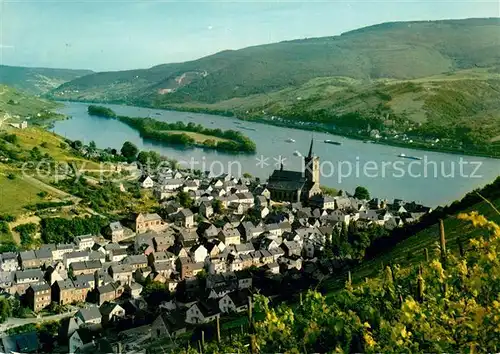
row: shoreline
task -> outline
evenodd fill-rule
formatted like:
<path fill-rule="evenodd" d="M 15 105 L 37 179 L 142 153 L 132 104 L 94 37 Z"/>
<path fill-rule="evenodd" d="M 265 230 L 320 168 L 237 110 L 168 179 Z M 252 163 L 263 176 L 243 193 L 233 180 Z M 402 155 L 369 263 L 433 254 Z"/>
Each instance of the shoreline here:
<path fill-rule="evenodd" d="M 495 155 L 479 152 L 473 152 L 454 149 L 438 148 L 430 146 L 414 145 L 410 145 L 400 142 L 389 140 L 375 140 L 372 138 L 353 133 L 332 132 L 326 129 L 320 127 L 304 126 L 297 124 L 289 124 L 256 117 L 250 118 L 238 117 L 233 111 L 222 111 L 198 108 L 165 106 L 160 108 L 150 105 L 131 104 L 124 102 L 108 102 L 80 100 L 63 100 L 59 99 L 54 102 L 70 102 L 92 104 L 107 104 L 122 105 L 132 107 L 139 107 L 164 111 L 185 112 L 234 118 L 240 121 L 253 122 L 269 125 L 285 127 L 305 131 L 315 131 L 325 133 L 334 136 L 342 137 L 360 141 L 369 141 L 373 144 L 392 146 L 421 151 L 426 151 L 468 156 L 481 157 L 493 159 L 500 159 L 500 154 Z"/>

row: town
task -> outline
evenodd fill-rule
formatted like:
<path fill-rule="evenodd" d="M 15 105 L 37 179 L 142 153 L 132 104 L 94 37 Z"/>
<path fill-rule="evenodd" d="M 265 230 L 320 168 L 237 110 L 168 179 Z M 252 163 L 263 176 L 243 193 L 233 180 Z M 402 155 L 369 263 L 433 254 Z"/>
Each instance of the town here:
<path fill-rule="evenodd" d="M 252 295 L 258 292 L 271 297 L 284 297 L 328 279 L 339 269 L 362 257 L 370 242 L 370 233 L 388 233 L 397 228 L 416 222 L 432 210 L 428 207 L 401 200 L 388 201 L 370 197 L 362 187 L 352 195 L 346 192 L 330 195 L 323 192 L 320 185 L 319 162 L 311 140 L 309 152 L 304 159 L 305 172 L 285 171 L 282 166 L 274 172 L 265 184 L 251 177 L 225 175 L 212 176 L 179 169 L 165 168 L 153 173 L 145 172 L 138 181 L 140 188 L 152 190 L 160 205 L 158 213 L 138 213 L 122 220 L 109 223 L 99 234 L 79 235 L 69 244 L 44 244 L 33 250 L 0 254 L 0 296 L 37 315 L 32 323 L 41 323 L 47 310 L 59 309 L 58 315 L 47 316 L 61 321 L 58 333 L 48 348 L 32 331 L 7 335 L 2 338 L 0 351 L 4 353 L 49 351 L 70 352 L 141 352 L 158 342 L 167 348 L 175 345 L 175 339 L 211 322 L 238 321 L 252 305 Z M 15 329 L 17 322 L 10 317 L 0 328 L 4 330 Z"/>

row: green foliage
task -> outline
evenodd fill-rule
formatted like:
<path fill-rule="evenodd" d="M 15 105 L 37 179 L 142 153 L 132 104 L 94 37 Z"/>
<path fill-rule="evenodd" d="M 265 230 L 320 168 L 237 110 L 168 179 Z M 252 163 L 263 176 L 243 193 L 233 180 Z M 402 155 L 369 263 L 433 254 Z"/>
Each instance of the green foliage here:
<path fill-rule="evenodd" d="M 126 209 L 130 202 L 128 194 L 121 192 L 120 188 L 115 184 L 111 182 L 105 182 L 99 185 L 95 185 L 88 183 L 82 178 L 68 178 L 55 184 L 55 186 L 71 194 L 81 198 L 95 211 L 103 213 Z"/>
<path fill-rule="evenodd" d="M 0 297 L 0 323 L 1 323 L 5 322 L 8 318 L 12 316 L 12 308 L 11 304 L 8 299 L 4 298 L 5 297 Z"/>
<path fill-rule="evenodd" d="M 38 193 L 36 194 L 41 198 L 45 198 L 48 194 L 49 193 L 45 191 L 41 191 Z"/>
<path fill-rule="evenodd" d="M 73 205 L 73 201 L 62 201 L 60 202 L 43 202 L 37 203 L 30 205 L 26 205 L 24 208 L 28 210 L 35 211 L 39 211 L 45 209 L 54 208 L 58 208 L 60 207 Z"/>
<path fill-rule="evenodd" d="M 473 19 L 456 21 L 412 22 L 388 23 L 364 28 L 346 33 L 340 36 L 303 39 L 250 47 L 235 51 L 225 51 L 190 62 L 160 65 L 147 70 L 131 70 L 93 74 L 75 80 L 56 89 L 53 96 L 65 99 L 91 99 L 111 102 L 152 104 L 164 106 L 194 102 L 212 103 L 237 97 L 245 97 L 261 93 L 269 93 L 280 89 L 297 87 L 315 78 L 328 77 L 346 77 L 364 80 L 375 78 L 388 78 L 405 79 L 429 76 L 464 68 L 493 66 L 498 62 L 488 39 L 498 37 L 498 19 Z M 158 88 L 167 86 L 176 90 L 166 95 L 157 95 Z M 184 72 L 188 78 L 179 85 L 174 79 Z M 73 94 L 67 95 L 71 90 L 79 90 Z M 467 41 L 462 40 L 466 33 Z"/>
<path fill-rule="evenodd" d="M 18 139 L 16 134 L 8 134 L 3 137 L 4 140 L 8 142 L 13 144 L 17 144 L 18 140 Z"/>
<path fill-rule="evenodd" d="M 176 197 L 177 201 L 185 208 L 189 208 L 193 205 L 194 201 L 190 196 L 188 192 L 186 192 L 182 191 L 178 193 Z"/>
<path fill-rule="evenodd" d="M 116 113 L 111 109 L 106 107 L 93 105 L 89 105 L 88 108 L 88 114 L 90 115 L 103 117 L 110 118 L 116 118 Z"/>
<path fill-rule="evenodd" d="M 151 308 L 155 308 L 159 306 L 163 302 L 169 300 L 171 296 L 170 292 L 168 288 L 168 284 L 164 284 L 160 282 L 150 282 L 144 286 L 143 290 L 141 294 Z"/>
<path fill-rule="evenodd" d="M 68 312 L 69 308 L 65 305 L 61 305 L 56 302 L 51 302 L 47 310 L 52 314 L 61 314 L 67 312 Z"/>
<path fill-rule="evenodd" d="M 91 234 L 97 235 L 104 226 L 108 223 L 107 219 L 97 216 L 93 216 L 89 217 L 76 217 L 72 219 L 58 218 L 43 218 L 40 223 L 42 241 L 47 244 L 68 243 L 72 243 L 75 237 L 80 235 Z"/>
<path fill-rule="evenodd" d="M 43 94 L 55 88 L 64 83 L 87 74 L 93 73 L 89 70 L 56 69 L 48 68 L 36 68 L 0 65 L 0 78 L 2 78 L 2 83 L 31 94 L 36 95 Z M 15 100 L 20 100 L 16 96 Z"/>
<path fill-rule="evenodd" d="M 162 160 L 161 156 L 157 152 L 153 151 L 140 151 L 137 157 L 137 161 L 141 164 L 143 169 L 148 170 L 153 170 L 160 164 Z"/>
<path fill-rule="evenodd" d="M 123 145 L 121 149 L 121 153 L 129 162 L 134 161 L 139 151 L 137 147 L 132 143 L 128 141 L 126 141 Z"/>
<path fill-rule="evenodd" d="M 25 333 L 30 332 L 38 330 L 37 329 L 36 325 L 32 323 L 30 323 L 16 327 L 8 329 L 6 332 L 8 335 L 12 335 L 21 333 Z"/>
<path fill-rule="evenodd" d="M 255 143 L 245 136 L 240 132 L 232 130 L 223 131 L 217 128 L 213 129 L 204 127 L 198 124 L 191 123 L 185 124 L 183 122 L 169 123 L 149 118 L 134 118 L 121 116 L 117 118 L 124 123 L 138 130 L 143 137 L 171 144 L 175 144 L 189 146 L 199 145 L 208 148 L 214 148 L 220 150 L 240 152 L 254 152 L 256 148 Z M 207 139 L 202 143 L 197 143 L 195 139 L 187 134 L 183 133 L 171 133 L 171 131 L 178 131 L 191 132 L 226 139 L 228 141 L 216 141 L 211 139 Z"/>
<path fill-rule="evenodd" d="M 261 353 L 292 353 L 361 352 L 365 353 L 408 352 L 414 353 L 475 351 L 498 352 L 500 348 L 498 338 L 500 322 L 500 302 L 498 298 L 500 291 L 500 227 L 475 213 L 459 215 L 459 218 L 471 221 L 474 226 L 483 230 L 483 236 L 471 240 L 466 254 L 460 258 L 448 253 L 445 265 L 439 259 L 432 259 L 424 266 L 413 266 L 406 268 L 395 265 L 382 269 L 380 275 L 359 284 L 346 284 L 345 288 L 327 298 L 316 291 L 308 290 L 300 306 L 291 306 L 282 302 L 273 305 L 269 299 L 261 295 L 256 295 L 254 313 L 262 315 L 257 316 L 253 326 L 256 346 Z M 211 343 L 206 347 L 216 352 L 228 344 L 226 337 L 222 344 Z M 245 346 L 242 353 L 250 353 L 250 348 Z M 248 336 L 244 341 L 250 343 Z"/>
<path fill-rule="evenodd" d="M 331 196 L 336 196 L 338 195 L 338 191 L 334 188 L 329 187 L 325 186 L 321 186 L 321 190 L 323 193 L 323 194 Z"/>
<path fill-rule="evenodd" d="M 5 215 L 0 215 L 0 223 L 1 221 L 8 222 L 14 222 L 16 219 L 16 217 L 12 215 L 4 214 Z"/>
<path fill-rule="evenodd" d="M 43 159 L 43 155 L 39 148 L 35 146 L 35 148 L 34 146 L 30 152 L 30 155 L 33 160 L 38 161 L 39 161 Z"/>
<path fill-rule="evenodd" d="M 9 173 L 7 176 L 8 179 L 10 180 L 14 180 L 18 177 L 13 173 Z"/>
<path fill-rule="evenodd" d="M 73 149 L 77 150 L 79 150 L 83 147 L 83 143 L 79 140 L 76 140 L 71 142 L 70 141 L 70 145 Z"/>
<path fill-rule="evenodd" d="M 214 199 L 212 202 L 212 207 L 215 213 L 219 214 L 223 212 L 224 208 L 223 204 L 222 204 L 221 200 L 217 199 Z"/>
<path fill-rule="evenodd" d="M 15 227 L 14 230 L 20 234 L 21 244 L 24 247 L 28 247 L 32 246 L 35 240 L 34 239 L 36 233 L 38 229 L 38 228 L 37 224 L 33 223 L 29 223 L 25 224 L 22 224 Z"/>
<path fill-rule="evenodd" d="M 359 186 L 355 189 L 354 197 L 358 199 L 365 200 L 370 200 L 370 195 L 368 191 L 365 187 Z"/>

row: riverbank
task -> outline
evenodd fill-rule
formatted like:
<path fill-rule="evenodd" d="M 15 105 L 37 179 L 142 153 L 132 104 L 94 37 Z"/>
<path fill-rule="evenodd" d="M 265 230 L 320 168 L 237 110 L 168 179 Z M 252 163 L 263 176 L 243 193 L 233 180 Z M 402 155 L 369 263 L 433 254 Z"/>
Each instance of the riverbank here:
<path fill-rule="evenodd" d="M 174 123 L 169 123 L 151 118 L 136 118 L 125 116 L 119 116 L 114 111 L 109 108 L 95 105 L 89 105 L 87 110 L 89 115 L 112 119 L 116 119 L 138 131 L 142 137 L 163 143 L 191 147 L 198 147 L 206 149 L 211 149 L 233 153 L 253 153 L 257 150 L 254 142 L 240 132 L 233 130 L 210 129 L 198 124 L 190 123 L 186 124 L 181 121 Z"/>
<path fill-rule="evenodd" d="M 135 103 L 120 101 L 109 102 L 89 101 L 58 100 L 62 102 L 97 103 L 104 104 L 113 104 L 142 107 L 152 109 L 168 111 L 187 112 L 228 117 L 234 118 L 243 121 L 256 122 L 269 125 L 291 128 L 306 131 L 315 131 L 356 140 L 365 141 L 381 145 L 400 147 L 406 149 L 410 149 L 446 153 L 457 155 L 472 156 L 500 159 L 500 143 L 497 144 L 498 148 L 491 152 L 480 151 L 476 150 L 472 147 L 466 147 L 456 148 L 437 145 L 433 143 L 415 142 L 410 143 L 394 139 L 376 139 L 372 138 L 367 134 L 359 134 L 351 131 L 333 130 L 318 126 L 309 125 L 309 122 L 294 122 L 288 121 L 285 123 L 269 118 L 239 115 L 235 112 L 225 110 L 221 110 L 193 107 L 167 106 L 157 107 L 143 102 Z"/>
<path fill-rule="evenodd" d="M 283 122 L 275 119 L 251 116 L 246 117 L 238 116 L 234 112 L 228 111 L 195 108 L 170 106 L 164 108 L 148 107 L 153 109 L 170 110 L 174 111 L 198 113 L 229 117 L 244 121 L 255 122 L 270 125 L 290 128 L 308 131 L 315 131 L 356 140 L 365 141 L 371 143 L 390 146 L 400 147 L 408 149 L 446 153 L 458 155 L 473 156 L 500 159 L 500 142 L 498 150 L 491 153 L 480 151 L 474 151 L 472 147 L 459 149 L 450 147 L 436 145 L 432 143 L 417 142 L 407 143 L 403 141 L 394 139 L 374 139 L 367 134 L 363 134 L 335 129 L 335 130 L 324 128 L 326 127 L 310 125 L 313 123 L 298 121 L 294 122 L 290 121 Z"/>

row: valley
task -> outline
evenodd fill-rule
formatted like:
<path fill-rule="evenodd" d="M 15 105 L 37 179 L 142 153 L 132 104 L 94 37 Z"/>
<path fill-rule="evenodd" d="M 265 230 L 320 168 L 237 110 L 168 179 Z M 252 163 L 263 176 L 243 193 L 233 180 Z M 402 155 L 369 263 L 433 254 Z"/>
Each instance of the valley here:
<path fill-rule="evenodd" d="M 500 71 L 498 67 L 500 24 L 497 18 L 441 21 L 386 23 L 345 33 L 339 36 L 295 40 L 222 52 L 196 60 L 182 63 L 158 65 L 149 69 L 98 73 L 84 76 L 63 84 L 49 93 L 49 97 L 62 100 L 123 104 L 165 109 L 208 113 L 229 116 L 272 124 L 327 132 L 364 140 L 373 140 L 384 144 L 472 155 L 500 157 L 500 110 L 498 97 L 500 93 Z M 461 39 L 461 33 L 466 33 L 468 40 L 465 44 Z"/>
<path fill-rule="evenodd" d="M 0 38 L 3 62 L 100 68 L 114 72 L 0 65 L 0 353 L 175 353 L 190 354 L 247 353 L 407 353 L 500 352 L 500 309 L 500 18 L 485 18 L 487 4 L 455 3 L 452 13 L 480 14 L 483 18 L 425 21 L 431 12 L 438 20 L 445 6 L 437 3 L 360 2 L 274 3 L 165 2 L 77 3 L 64 1 L 34 13 L 39 3 L 10 2 L 1 8 L 16 16 L 4 16 L 7 38 Z M 415 18 L 423 21 L 385 22 L 331 36 L 323 35 L 388 18 Z M 30 30 L 30 38 L 14 30 L 20 23 Z"/>

